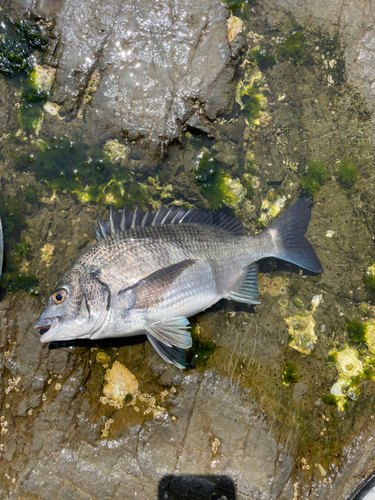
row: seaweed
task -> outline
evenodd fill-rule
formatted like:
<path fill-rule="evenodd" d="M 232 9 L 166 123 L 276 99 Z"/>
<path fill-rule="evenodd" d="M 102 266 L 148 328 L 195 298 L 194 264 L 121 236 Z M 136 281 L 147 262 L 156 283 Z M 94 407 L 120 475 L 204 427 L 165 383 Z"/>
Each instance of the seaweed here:
<path fill-rule="evenodd" d="M 31 249 L 28 240 L 20 235 L 21 230 L 26 224 L 23 216 L 24 208 L 24 204 L 23 200 L 12 197 L 6 199 L 3 192 L 0 192 L 0 211 L 4 234 L 5 246 L 5 254 L 4 271 L 2 277 L 2 288 L 14 293 L 21 289 L 34 293 L 34 288 L 38 285 L 38 281 L 35 276 L 23 273 L 19 271 L 20 263 L 21 260 L 31 255 Z"/>
<path fill-rule="evenodd" d="M 290 362 L 286 362 L 284 368 L 282 377 L 282 381 L 283 385 L 288 386 L 299 381 L 301 379 L 300 378 L 297 374 L 297 365 L 294 363 Z"/>
<path fill-rule="evenodd" d="M 362 322 L 356 319 L 352 319 L 354 320 L 349 321 L 346 323 L 346 327 L 348 331 L 350 340 L 353 342 L 358 343 L 367 341 L 366 340 L 366 325 Z"/>
<path fill-rule="evenodd" d="M 20 241 L 19 243 L 15 241 L 10 240 L 9 244 L 12 248 L 14 254 L 17 259 L 28 258 L 31 254 L 31 247 L 30 243 L 27 239 L 27 238 L 21 236 Z"/>
<path fill-rule="evenodd" d="M 276 59 L 275 55 L 271 53 L 268 49 L 264 48 L 261 49 L 255 48 L 250 52 L 253 59 L 255 63 L 259 68 L 263 70 L 271 68 L 276 64 Z"/>
<path fill-rule="evenodd" d="M 251 87 L 246 90 L 246 92 L 242 93 L 241 99 L 243 104 L 242 110 L 249 122 L 252 123 L 260 117 L 263 99 L 263 95 L 258 93 L 257 88 Z"/>
<path fill-rule="evenodd" d="M 373 274 L 369 274 L 365 273 L 363 277 L 364 284 L 367 289 L 373 291 L 375 291 L 375 275 Z"/>
<path fill-rule="evenodd" d="M 286 36 L 282 43 L 278 49 L 278 56 L 283 59 L 291 60 L 295 65 L 302 65 L 304 58 L 304 53 L 302 47 L 301 47 L 304 41 L 304 34 L 300 31 L 294 31 Z"/>
<path fill-rule="evenodd" d="M 79 143 L 72 141 L 66 136 L 60 137 L 54 137 L 38 142 L 37 149 L 28 155 L 21 155 L 14 158 L 18 168 L 23 169 L 29 164 L 30 170 L 34 173 L 36 180 L 43 182 L 48 190 L 74 193 L 83 202 L 91 201 L 111 203 L 117 208 L 138 203 L 141 207 L 145 207 L 150 196 L 146 186 L 133 181 L 133 178 L 124 164 L 113 164 L 99 146 L 89 148 Z"/>
<path fill-rule="evenodd" d="M 358 169 L 356 166 L 349 158 L 346 157 L 341 160 L 340 165 L 338 169 L 338 180 L 342 187 L 347 188 L 351 188 L 357 180 L 358 176 Z"/>
<path fill-rule="evenodd" d="M 195 169 L 195 179 L 197 183 L 201 188 L 206 197 L 209 199 L 212 209 L 215 210 L 221 206 L 223 202 L 229 204 L 235 203 L 238 199 L 238 197 L 230 188 L 228 181 L 230 180 L 230 176 L 224 172 L 223 168 L 215 161 L 213 155 L 207 151 L 201 153 L 199 161 Z"/>
<path fill-rule="evenodd" d="M 0 72 L 10 77 L 13 77 L 22 73 L 27 74 L 31 72 L 34 62 L 32 55 L 34 50 L 42 51 L 46 49 L 49 42 L 47 38 L 41 31 L 37 25 L 21 20 L 13 23 L 10 19 L 6 19 L 1 23 L 0 30 Z"/>
<path fill-rule="evenodd" d="M 21 228 L 25 225 L 25 221 L 23 217 L 23 213 L 24 205 L 23 201 L 17 198 L 13 197 L 6 199 L 3 192 L 0 192 L 0 210 L 1 218 L 3 226 L 4 238 L 6 240 L 11 238 L 12 239 L 19 237 L 20 232 Z"/>
<path fill-rule="evenodd" d="M 327 394 L 329 395 L 325 395 L 322 397 L 322 401 L 326 404 L 332 406 L 336 406 L 338 405 L 338 401 L 337 397 L 332 394 Z"/>
<path fill-rule="evenodd" d="M 324 184 L 328 177 L 328 174 L 326 168 L 323 163 L 316 161 L 312 161 L 308 163 L 306 175 L 300 179 L 300 184 L 303 190 L 309 197 L 313 198 L 318 192 L 320 188 Z"/>
<path fill-rule="evenodd" d="M 39 199 L 39 196 L 34 186 L 28 186 L 24 189 L 23 193 L 23 197 L 26 203 L 34 204 L 38 203 Z"/>
<path fill-rule="evenodd" d="M 2 278 L 2 287 L 6 288 L 9 292 L 15 293 L 20 290 L 24 290 L 30 293 L 36 293 L 34 288 L 38 286 L 39 281 L 36 276 L 18 272 L 19 271 L 13 271 L 11 272 L 5 271 Z"/>
<path fill-rule="evenodd" d="M 205 341 L 199 338 L 192 330 L 192 339 L 193 343 L 191 348 L 187 352 L 187 361 L 191 368 L 201 367 L 206 368 L 209 359 L 216 350 L 216 345 L 213 341 Z"/>

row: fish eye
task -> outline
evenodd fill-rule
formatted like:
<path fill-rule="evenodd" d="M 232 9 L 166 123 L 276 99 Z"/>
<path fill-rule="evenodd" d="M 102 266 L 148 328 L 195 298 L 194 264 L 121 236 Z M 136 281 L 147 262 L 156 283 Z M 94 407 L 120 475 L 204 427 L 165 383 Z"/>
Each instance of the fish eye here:
<path fill-rule="evenodd" d="M 62 289 L 57 291 L 52 295 L 52 300 L 56 303 L 54 304 L 59 304 L 63 303 L 66 299 L 67 298 L 67 294 L 66 290 Z"/>

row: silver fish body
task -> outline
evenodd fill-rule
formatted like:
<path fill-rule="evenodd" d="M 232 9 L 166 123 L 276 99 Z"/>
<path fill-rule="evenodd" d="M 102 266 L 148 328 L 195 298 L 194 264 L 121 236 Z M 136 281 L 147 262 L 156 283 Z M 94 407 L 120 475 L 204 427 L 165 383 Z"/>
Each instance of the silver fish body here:
<path fill-rule="evenodd" d="M 301 198 L 271 227 L 255 236 L 242 235 L 242 226 L 237 220 L 224 216 L 214 216 L 201 211 L 168 210 L 163 207 L 155 214 L 142 212 L 120 215 L 111 209 L 109 225 L 98 219 L 100 229 L 95 231 L 99 241 L 89 249 L 70 267 L 57 284 L 35 326 L 43 331 L 41 342 L 82 338 L 97 339 L 133 335 L 137 332 L 144 332 L 158 353 L 168 362 L 184 367 L 184 349 L 191 347 L 191 337 L 187 329 L 189 317 L 209 307 L 223 298 L 257 305 L 257 260 L 266 257 L 279 257 L 316 272 L 323 272 L 320 263 L 311 245 L 303 236 L 310 218 L 310 202 Z"/>

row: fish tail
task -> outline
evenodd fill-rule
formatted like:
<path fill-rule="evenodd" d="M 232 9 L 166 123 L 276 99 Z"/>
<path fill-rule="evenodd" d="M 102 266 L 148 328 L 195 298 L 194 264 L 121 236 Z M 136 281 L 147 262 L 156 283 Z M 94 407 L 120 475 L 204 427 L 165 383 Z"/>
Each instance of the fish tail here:
<path fill-rule="evenodd" d="M 289 262 L 316 273 L 323 273 L 323 268 L 310 242 L 306 239 L 304 235 L 307 229 L 311 215 L 311 201 L 306 198 L 300 198 L 275 222 L 263 232 L 271 236 L 274 246 L 274 252 L 272 252 L 272 256 Z"/>

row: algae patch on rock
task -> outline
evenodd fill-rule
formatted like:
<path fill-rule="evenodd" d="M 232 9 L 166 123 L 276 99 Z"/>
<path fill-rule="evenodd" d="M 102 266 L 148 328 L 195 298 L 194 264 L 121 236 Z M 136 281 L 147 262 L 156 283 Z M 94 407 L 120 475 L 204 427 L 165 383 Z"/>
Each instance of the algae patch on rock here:
<path fill-rule="evenodd" d="M 289 346 L 305 354 L 310 354 L 313 349 L 315 344 L 317 341 L 317 337 L 315 333 L 315 322 L 313 315 L 317 307 L 320 303 L 322 299 L 321 295 L 313 296 L 312 303 L 312 310 L 310 311 L 305 310 L 301 311 L 297 311 L 296 315 L 285 319 L 288 326 L 288 331 L 290 338 Z"/>
<path fill-rule="evenodd" d="M 132 396 L 138 391 L 138 382 L 135 376 L 123 365 L 117 361 L 115 361 L 111 369 L 107 369 L 105 377 L 106 383 L 103 388 L 104 397 L 101 397 L 101 403 L 108 404 L 117 408 L 121 408 L 124 404 L 128 393 Z"/>

